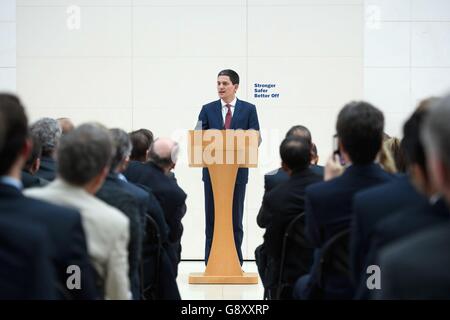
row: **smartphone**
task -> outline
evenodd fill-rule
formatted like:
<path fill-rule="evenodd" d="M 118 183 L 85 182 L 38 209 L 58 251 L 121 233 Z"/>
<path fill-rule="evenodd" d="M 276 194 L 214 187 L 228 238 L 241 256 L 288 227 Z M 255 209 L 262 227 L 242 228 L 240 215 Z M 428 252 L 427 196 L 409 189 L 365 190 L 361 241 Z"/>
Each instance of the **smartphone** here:
<path fill-rule="evenodd" d="M 343 158 L 340 153 L 339 146 L 339 142 L 337 134 L 336 133 L 333 137 L 333 156 L 336 155 L 338 156 L 340 164 L 343 166 L 345 165 L 345 162 Z"/>

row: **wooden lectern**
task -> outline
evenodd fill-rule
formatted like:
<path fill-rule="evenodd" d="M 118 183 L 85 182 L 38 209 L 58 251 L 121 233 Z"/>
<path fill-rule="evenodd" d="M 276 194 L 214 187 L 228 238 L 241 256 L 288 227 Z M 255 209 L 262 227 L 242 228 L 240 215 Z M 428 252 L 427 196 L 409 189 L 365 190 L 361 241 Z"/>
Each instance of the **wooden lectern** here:
<path fill-rule="evenodd" d="M 189 284 L 258 284 L 258 273 L 244 273 L 241 268 L 236 250 L 233 232 L 232 215 L 232 210 L 234 189 L 238 168 L 249 167 L 256 167 L 258 158 L 259 131 L 253 130 L 191 130 L 189 134 L 188 154 L 190 167 L 208 167 L 214 198 L 214 227 L 212 245 L 205 273 L 190 273 Z"/>

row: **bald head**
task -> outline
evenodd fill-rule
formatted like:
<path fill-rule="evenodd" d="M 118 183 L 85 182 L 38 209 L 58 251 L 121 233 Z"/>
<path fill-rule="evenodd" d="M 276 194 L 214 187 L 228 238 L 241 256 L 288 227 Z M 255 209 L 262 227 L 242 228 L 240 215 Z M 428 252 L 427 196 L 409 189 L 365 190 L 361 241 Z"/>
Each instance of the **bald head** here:
<path fill-rule="evenodd" d="M 152 162 L 162 169 L 167 172 L 170 171 L 174 167 L 177 160 L 178 152 L 179 146 L 178 148 L 178 143 L 168 138 L 157 138 L 151 147 L 149 155 L 150 161 Z"/>
<path fill-rule="evenodd" d="M 58 118 L 57 120 L 59 124 L 60 128 L 61 126 L 62 134 L 64 135 L 73 130 L 74 129 L 74 125 L 70 119 L 68 118 Z"/>

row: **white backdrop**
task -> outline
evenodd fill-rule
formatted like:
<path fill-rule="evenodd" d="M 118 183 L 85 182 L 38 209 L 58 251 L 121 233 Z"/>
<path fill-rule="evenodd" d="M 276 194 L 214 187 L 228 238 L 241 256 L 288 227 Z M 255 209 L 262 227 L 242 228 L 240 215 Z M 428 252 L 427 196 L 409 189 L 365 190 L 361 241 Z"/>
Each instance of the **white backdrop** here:
<path fill-rule="evenodd" d="M 216 73 L 223 68 L 234 68 L 242 78 L 238 97 L 256 104 L 264 139 L 260 152 L 260 168 L 251 171 L 247 192 L 244 221 L 245 233 L 243 249 L 244 256 L 251 259 L 255 248 L 262 240 L 262 231 L 255 225 L 263 191 L 263 173 L 278 167 L 278 145 L 288 128 L 295 124 L 303 124 L 310 128 L 319 150 L 320 162 L 324 162 L 330 151 L 337 111 L 349 100 L 366 98 L 385 112 L 388 134 L 400 135 L 402 122 L 413 109 L 417 100 L 431 94 L 442 94 L 450 85 L 450 0 L 230 0 L 225 2 L 216 0 L 0 0 L 0 89 L 16 90 L 24 100 L 32 121 L 43 116 L 72 118 L 76 123 L 95 120 L 110 126 L 129 130 L 143 127 L 151 129 L 157 136 L 172 136 L 186 147 L 185 131 L 194 127 L 201 105 L 216 99 Z M 188 211 L 184 220 L 183 259 L 203 258 L 204 229 L 203 196 L 200 170 L 187 168 L 186 159 L 182 157 L 176 169 L 178 181 L 188 194 Z M 276 84 L 269 92 L 279 94 L 279 98 L 254 98 L 254 84 Z"/>

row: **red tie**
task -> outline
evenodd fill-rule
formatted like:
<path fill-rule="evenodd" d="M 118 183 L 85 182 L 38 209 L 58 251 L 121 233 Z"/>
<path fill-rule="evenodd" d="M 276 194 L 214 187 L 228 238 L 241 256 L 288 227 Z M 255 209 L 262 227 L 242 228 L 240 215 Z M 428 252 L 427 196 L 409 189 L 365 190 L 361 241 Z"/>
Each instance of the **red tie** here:
<path fill-rule="evenodd" d="M 228 104 L 224 105 L 228 108 L 228 110 L 226 114 L 225 122 L 224 127 L 226 129 L 230 129 L 232 117 L 231 109 L 231 105 Z"/>

